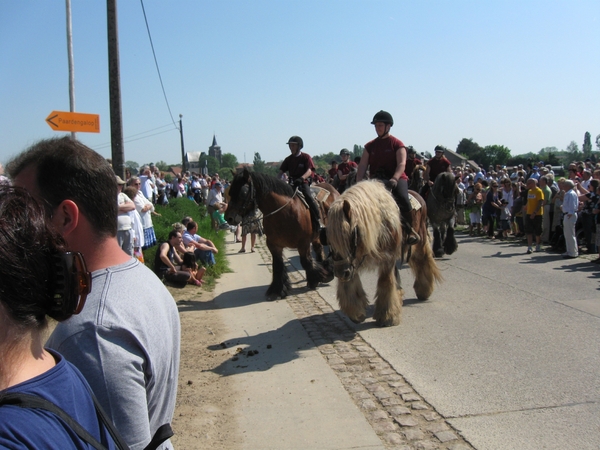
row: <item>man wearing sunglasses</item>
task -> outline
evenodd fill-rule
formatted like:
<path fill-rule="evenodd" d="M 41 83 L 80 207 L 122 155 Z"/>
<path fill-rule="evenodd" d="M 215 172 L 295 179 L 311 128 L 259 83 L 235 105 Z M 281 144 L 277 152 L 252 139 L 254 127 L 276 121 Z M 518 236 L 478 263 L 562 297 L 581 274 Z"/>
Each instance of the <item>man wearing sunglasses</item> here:
<path fill-rule="evenodd" d="M 7 171 L 14 184 L 24 188 L 45 205 L 46 213 L 54 227 L 64 238 L 69 251 L 82 253 L 92 274 L 92 290 L 81 313 L 58 325 L 46 345 L 59 352 L 82 372 L 104 409 L 132 449 L 141 449 L 147 446 L 155 435 L 168 437 L 175 405 L 179 366 L 180 326 L 177 308 L 170 293 L 150 270 L 122 250 L 117 241 L 118 193 L 116 178 L 112 168 L 102 156 L 70 137 L 41 140 L 7 164 Z M 168 440 L 157 448 L 170 449 L 172 444 Z"/>

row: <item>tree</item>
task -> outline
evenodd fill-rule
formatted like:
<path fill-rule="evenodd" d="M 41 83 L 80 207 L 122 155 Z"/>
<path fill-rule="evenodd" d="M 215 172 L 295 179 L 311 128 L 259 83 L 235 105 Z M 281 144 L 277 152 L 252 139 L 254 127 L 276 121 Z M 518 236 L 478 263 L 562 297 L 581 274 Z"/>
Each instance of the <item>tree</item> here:
<path fill-rule="evenodd" d="M 566 150 L 568 153 L 569 162 L 576 161 L 580 159 L 581 155 L 581 153 L 577 144 L 575 141 L 570 141 L 572 142 L 568 145 Z"/>
<path fill-rule="evenodd" d="M 258 173 L 264 173 L 265 171 L 265 161 L 262 160 L 260 155 L 258 152 L 254 153 L 253 166 L 254 171 Z"/>
<path fill-rule="evenodd" d="M 160 160 L 162 161 L 158 161 L 155 165 L 160 171 L 164 172 L 169 171 L 170 167 L 170 165 L 166 163 L 167 162 Z"/>
<path fill-rule="evenodd" d="M 582 149 L 584 158 L 585 157 L 590 157 L 592 152 L 591 136 L 589 132 L 586 131 L 584 137 L 584 141 Z"/>
<path fill-rule="evenodd" d="M 480 162 L 479 160 L 482 156 L 482 149 L 480 145 L 474 142 L 472 138 L 469 139 L 463 138 L 459 143 L 456 149 L 456 153 L 464 156 L 468 159 Z"/>
<path fill-rule="evenodd" d="M 364 151 L 364 147 L 360 145 L 356 145 L 356 143 L 353 148 L 353 151 L 351 157 L 353 159 L 357 157 L 362 157 L 362 155 Z"/>
<path fill-rule="evenodd" d="M 558 157 L 559 150 L 555 147 L 546 147 L 540 150 L 539 155 L 538 161 L 541 160 L 550 165 L 555 166 L 561 165 L 561 161 Z"/>
<path fill-rule="evenodd" d="M 139 165 L 139 164 L 133 161 L 126 161 L 125 163 L 125 167 L 129 169 L 132 175 L 136 175 L 138 173 Z"/>
<path fill-rule="evenodd" d="M 511 157 L 510 151 L 507 147 L 500 145 L 491 145 L 486 147 L 482 149 L 482 159 L 480 162 L 486 167 L 490 165 L 506 165 L 508 161 Z"/>
<path fill-rule="evenodd" d="M 222 155 L 221 162 L 221 167 L 233 168 L 235 169 L 238 165 L 239 164 L 236 156 L 230 153 L 226 153 Z"/>
<path fill-rule="evenodd" d="M 205 160 L 208 172 L 211 175 L 218 172 L 220 168 L 220 166 L 219 162 L 215 157 L 209 156 L 203 153 L 200 157 L 199 160 L 199 166 L 201 170 L 205 165 Z"/>

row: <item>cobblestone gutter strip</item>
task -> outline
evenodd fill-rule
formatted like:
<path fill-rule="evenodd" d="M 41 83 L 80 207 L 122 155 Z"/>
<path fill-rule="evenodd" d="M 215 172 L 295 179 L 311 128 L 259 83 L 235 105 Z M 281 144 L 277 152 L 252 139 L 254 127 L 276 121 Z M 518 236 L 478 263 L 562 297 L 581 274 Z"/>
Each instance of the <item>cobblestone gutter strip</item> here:
<path fill-rule="evenodd" d="M 346 323 L 316 291 L 308 291 L 301 294 L 288 296 L 286 300 L 325 359 L 335 372 L 348 393 L 381 439 L 386 448 L 402 450 L 427 450 L 431 449 L 450 450 L 474 449 L 428 404 L 414 390 L 377 352 L 354 331 Z M 261 247 L 257 248 L 266 263 L 271 263 L 271 255 L 261 239 Z M 292 283 L 301 283 L 304 279 L 304 272 L 289 270 Z"/>

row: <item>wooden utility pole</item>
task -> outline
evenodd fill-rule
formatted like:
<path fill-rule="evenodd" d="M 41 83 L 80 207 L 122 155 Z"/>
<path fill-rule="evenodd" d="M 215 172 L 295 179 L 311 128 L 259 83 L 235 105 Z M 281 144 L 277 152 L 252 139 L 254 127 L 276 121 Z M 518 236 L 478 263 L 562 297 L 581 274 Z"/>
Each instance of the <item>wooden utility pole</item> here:
<path fill-rule="evenodd" d="M 111 146 L 112 166 L 115 174 L 125 179 L 125 168 L 123 140 L 121 100 L 120 77 L 119 54 L 118 38 L 117 11 L 116 0 L 107 0 L 107 20 L 108 42 L 109 90 L 110 108 Z"/>
<path fill-rule="evenodd" d="M 66 14 L 67 36 L 68 58 L 69 87 L 69 94 L 70 112 L 75 112 L 75 102 L 74 79 L 74 64 L 73 53 L 72 30 L 71 7 L 71 0 L 66 0 Z M 76 139 L 76 133 L 72 131 L 71 135 L 73 139 Z"/>

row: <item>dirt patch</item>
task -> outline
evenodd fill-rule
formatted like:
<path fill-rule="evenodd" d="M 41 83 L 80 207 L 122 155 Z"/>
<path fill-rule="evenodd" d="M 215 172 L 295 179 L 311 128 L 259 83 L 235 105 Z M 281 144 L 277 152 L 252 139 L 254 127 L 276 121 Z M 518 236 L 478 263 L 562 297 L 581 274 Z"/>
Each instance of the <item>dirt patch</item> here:
<path fill-rule="evenodd" d="M 172 424 L 175 435 L 172 439 L 174 447 L 181 450 L 202 448 L 221 449 L 234 449 L 241 448 L 242 438 L 236 425 L 235 414 L 235 404 L 237 396 L 231 379 L 215 373 L 212 369 L 217 367 L 232 356 L 229 350 L 215 350 L 223 341 L 224 325 L 221 321 L 214 299 L 213 292 L 190 286 L 183 288 L 168 288 L 177 303 L 181 321 L 181 358 L 176 408 Z"/>

